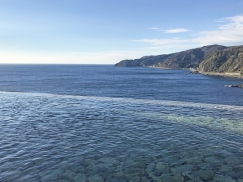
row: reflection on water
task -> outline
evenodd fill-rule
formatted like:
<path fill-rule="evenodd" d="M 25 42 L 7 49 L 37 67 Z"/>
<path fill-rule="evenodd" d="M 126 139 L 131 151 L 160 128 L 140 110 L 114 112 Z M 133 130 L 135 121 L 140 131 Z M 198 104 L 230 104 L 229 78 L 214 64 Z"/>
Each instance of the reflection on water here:
<path fill-rule="evenodd" d="M 100 97 L 68 96 L 60 95 L 0 92 L 0 102 L 0 181 L 73 181 L 77 182 L 84 181 L 95 181 L 99 182 L 106 181 L 177 181 L 243 181 L 243 123 L 242 106 L 230 106 L 196 103 L 135 99 Z"/>

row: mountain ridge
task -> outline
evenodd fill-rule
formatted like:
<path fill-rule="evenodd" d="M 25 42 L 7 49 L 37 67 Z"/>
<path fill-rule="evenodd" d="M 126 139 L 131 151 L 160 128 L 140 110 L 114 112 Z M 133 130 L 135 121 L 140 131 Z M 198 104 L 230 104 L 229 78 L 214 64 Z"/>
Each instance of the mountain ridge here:
<path fill-rule="evenodd" d="M 239 46 L 230 46 L 228 47 L 220 45 L 208 45 L 201 47 L 187 50 L 175 53 L 158 55 L 152 56 L 144 56 L 138 59 L 123 60 L 115 64 L 114 66 L 123 67 L 157 67 L 167 69 L 187 69 L 191 68 L 198 69 L 199 72 L 203 74 L 221 75 L 226 76 L 236 76 L 243 77 L 243 45 Z"/>
<path fill-rule="evenodd" d="M 200 63 L 199 67 L 199 71 L 203 73 L 204 72 L 210 72 L 229 73 L 236 73 L 243 74 L 243 46 L 231 46 L 233 47 L 228 47 L 228 48 L 211 54 L 211 56 Z"/>
<path fill-rule="evenodd" d="M 209 46 L 205 46 L 198 48 L 191 49 L 179 52 L 169 54 L 165 54 L 150 56 L 144 56 L 138 59 L 123 60 L 118 63 L 115 64 L 115 66 L 122 67 L 153 67 L 170 68 L 174 69 L 191 68 L 197 68 L 202 61 L 203 60 L 209 57 L 213 52 L 227 48 L 226 46 L 216 45 L 207 45 Z"/>

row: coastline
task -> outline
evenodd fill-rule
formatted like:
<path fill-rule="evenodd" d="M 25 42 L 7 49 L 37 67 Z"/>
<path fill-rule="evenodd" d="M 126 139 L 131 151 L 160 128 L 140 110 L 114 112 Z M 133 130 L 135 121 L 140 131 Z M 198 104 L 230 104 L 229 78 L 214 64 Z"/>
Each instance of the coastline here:
<path fill-rule="evenodd" d="M 243 74 L 239 73 L 225 72 L 226 73 L 212 72 L 207 72 L 199 71 L 197 70 L 199 69 L 194 68 L 196 69 L 190 68 L 170 68 L 155 66 L 137 66 L 139 67 L 143 67 L 155 69 L 173 70 L 190 70 L 197 71 L 199 72 L 195 73 L 191 73 L 194 74 L 200 74 L 208 76 L 219 76 L 233 78 L 243 79 Z"/>
<path fill-rule="evenodd" d="M 190 68 L 170 68 L 155 66 L 145 66 L 143 67 L 150 68 L 162 69 L 167 70 L 190 70 Z"/>
<path fill-rule="evenodd" d="M 228 72 L 224 73 L 212 72 L 199 72 L 200 74 L 212 76 L 220 76 L 227 77 L 236 78 L 243 79 L 243 75 L 240 73 L 234 73 Z"/>
<path fill-rule="evenodd" d="M 211 76 L 218 76 L 227 77 L 236 78 L 243 79 L 243 74 L 239 73 L 234 73 L 228 72 L 224 73 L 214 72 L 207 72 L 199 71 L 198 74 L 206 75 Z M 155 66 L 148 66 L 148 68 L 166 69 L 179 70 L 191 70 L 191 68 L 177 68 L 179 69 L 171 68 L 167 68 Z M 196 69 L 192 69 L 196 71 L 198 70 Z"/>

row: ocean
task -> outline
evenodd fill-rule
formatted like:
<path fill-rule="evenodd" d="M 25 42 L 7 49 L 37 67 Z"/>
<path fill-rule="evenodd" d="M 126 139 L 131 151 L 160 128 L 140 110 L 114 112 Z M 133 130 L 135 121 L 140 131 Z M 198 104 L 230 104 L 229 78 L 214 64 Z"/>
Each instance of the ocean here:
<path fill-rule="evenodd" d="M 123 68 L 110 65 L 0 65 L 0 182 L 7 182 L 15 181 L 20 182 L 58 182 L 64 181 L 71 182 L 120 182 L 131 181 L 140 182 L 153 181 L 178 182 L 195 181 L 199 182 L 212 181 L 243 182 L 243 88 L 228 88 L 223 85 L 243 84 L 243 79 L 208 76 L 197 74 L 189 74 L 189 70 L 176 70 L 149 68 Z"/>

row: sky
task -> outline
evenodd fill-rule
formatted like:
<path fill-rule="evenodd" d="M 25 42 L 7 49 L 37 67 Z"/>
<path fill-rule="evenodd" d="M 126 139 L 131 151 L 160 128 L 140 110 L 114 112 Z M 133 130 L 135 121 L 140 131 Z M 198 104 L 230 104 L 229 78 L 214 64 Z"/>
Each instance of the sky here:
<path fill-rule="evenodd" d="M 114 64 L 125 59 L 133 59 L 149 55 L 155 55 L 172 53 L 207 45 L 216 44 L 228 46 L 243 45 L 243 0 L 206 0 L 202 1 L 196 0 L 0 0 L 0 64 L 12 63 L 35 64 Z"/>

